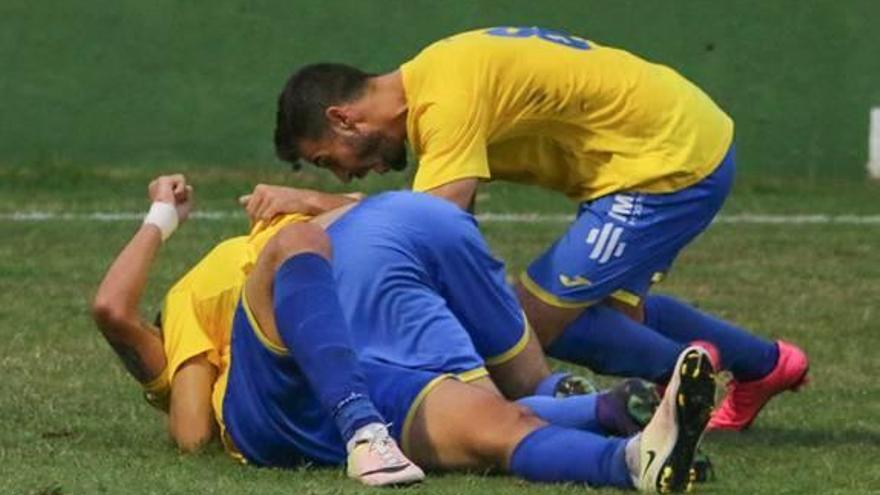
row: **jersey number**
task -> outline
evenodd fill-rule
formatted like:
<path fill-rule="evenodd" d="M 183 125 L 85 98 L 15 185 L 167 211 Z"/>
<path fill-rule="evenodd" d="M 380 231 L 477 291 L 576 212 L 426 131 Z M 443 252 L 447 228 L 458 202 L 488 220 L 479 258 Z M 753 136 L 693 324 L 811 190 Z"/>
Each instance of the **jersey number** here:
<path fill-rule="evenodd" d="M 579 50 L 586 50 L 590 49 L 589 43 L 583 39 L 563 32 L 537 27 L 496 27 L 486 31 L 487 35 L 514 38 L 520 38 L 537 37 L 544 40 Z"/>

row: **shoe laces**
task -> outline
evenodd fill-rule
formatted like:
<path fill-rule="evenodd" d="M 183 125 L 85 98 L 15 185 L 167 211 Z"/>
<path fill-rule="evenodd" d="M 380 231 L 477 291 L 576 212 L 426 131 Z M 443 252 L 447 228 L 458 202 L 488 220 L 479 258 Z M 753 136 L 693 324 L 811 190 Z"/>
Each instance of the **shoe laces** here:
<path fill-rule="evenodd" d="M 378 454 L 382 462 L 383 466 L 406 464 L 399 454 L 399 449 L 395 448 L 395 444 L 389 433 L 391 423 L 387 423 L 382 430 L 377 429 L 369 440 L 368 447 L 369 450 Z"/>

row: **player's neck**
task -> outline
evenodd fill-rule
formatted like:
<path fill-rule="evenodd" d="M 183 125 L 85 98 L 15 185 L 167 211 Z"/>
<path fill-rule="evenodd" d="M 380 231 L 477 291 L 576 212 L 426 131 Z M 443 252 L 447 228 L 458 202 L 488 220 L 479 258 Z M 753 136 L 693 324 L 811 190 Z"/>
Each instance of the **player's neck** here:
<path fill-rule="evenodd" d="M 364 101 L 366 113 L 370 115 L 375 115 L 377 119 L 388 126 L 394 127 L 396 131 L 405 134 L 405 125 L 407 110 L 407 106 L 401 72 L 398 70 L 370 78 L 366 97 Z"/>

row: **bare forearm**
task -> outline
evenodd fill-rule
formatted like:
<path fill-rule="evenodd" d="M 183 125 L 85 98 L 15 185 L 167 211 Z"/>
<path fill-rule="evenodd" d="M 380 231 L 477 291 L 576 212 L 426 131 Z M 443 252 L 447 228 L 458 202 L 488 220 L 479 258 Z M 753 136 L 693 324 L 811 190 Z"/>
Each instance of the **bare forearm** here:
<path fill-rule="evenodd" d="M 152 327 L 142 322 L 138 322 L 137 326 L 132 327 L 118 326 L 103 332 L 104 337 L 117 355 L 131 376 L 144 385 L 152 382 L 162 374 L 166 366 L 166 361 L 162 339 L 158 332 Z"/>
<path fill-rule="evenodd" d="M 161 330 L 140 317 L 139 306 L 149 273 L 157 253 L 162 244 L 189 215 L 192 207 L 193 190 L 182 174 L 159 176 L 148 185 L 148 195 L 152 204 L 141 226 L 111 264 L 98 289 L 92 305 L 92 315 L 105 338 L 120 358 L 131 375 L 146 387 L 148 394 L 154 395 L 169 387 L 162 379 L 166 363 Z"/>
<path fill-rule="evenodd" d="M 428 193 L 448 200 L 459 206 L 459 207 L 464 210 L 474 214 L 475 200 L 478 183 L 477 179 L 465 178 L 428 190 Z"/>
<path fill-rule="evenodd" d="M 160 375 L 164 369 L 165 363 L 163 344 L 158 330 L 141 318 L 138 308 L 143 290 L 146 285 L 149 272 L 162 241 L 158 228 L 152 225 L 143 225 L 120 253 L 111 265 L 98 290 L 92 308 L 93 316 L 103 335 L 119 357 L 128 372 L 142 384 L 147 384 Z"/>
<path fill-rule="evenodd" d="M 156 255 L 162 243 L 159 229 L 152 225 L 143 225 L 120 253 L 111 265 L 103 279 L 96 294 L 94 307 L 97 312 L 109 313 L 110 319 L 117 321 L 121 319 L 134 320 L 138 318 L 138 305 L 147 282 L 148 275 Z"/>
<path fill-rule="evenodd" d="M 310 209 L 309 214 L 314 215 L 318 215 L 358 201 L 356 197 L 352 195 L 327 193 L 319 191 L 307 190 L 306 203 Z"/>

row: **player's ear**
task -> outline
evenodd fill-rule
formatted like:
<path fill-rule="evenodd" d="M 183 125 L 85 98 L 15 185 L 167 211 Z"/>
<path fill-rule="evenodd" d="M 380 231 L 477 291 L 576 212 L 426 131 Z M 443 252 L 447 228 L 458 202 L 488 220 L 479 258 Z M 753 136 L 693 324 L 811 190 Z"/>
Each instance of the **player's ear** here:
<path fill-rule="evenodd" d="M 330 106 L 325 110 L 325 115 L 331 128 L 340 133 L 350 133 L 355 130 L 355 123 L 348 108 L 341 106 Z"/>

